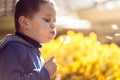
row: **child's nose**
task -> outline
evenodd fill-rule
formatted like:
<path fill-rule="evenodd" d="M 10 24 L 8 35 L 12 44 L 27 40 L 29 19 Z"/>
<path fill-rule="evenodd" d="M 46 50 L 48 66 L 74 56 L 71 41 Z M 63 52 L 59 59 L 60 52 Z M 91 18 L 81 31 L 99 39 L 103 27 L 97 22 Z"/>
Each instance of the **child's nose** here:
<path fill-rule="evenodd" d="M 51 22 L 50 26 L 51 28 L 55 28 L 55 22 Z"/>

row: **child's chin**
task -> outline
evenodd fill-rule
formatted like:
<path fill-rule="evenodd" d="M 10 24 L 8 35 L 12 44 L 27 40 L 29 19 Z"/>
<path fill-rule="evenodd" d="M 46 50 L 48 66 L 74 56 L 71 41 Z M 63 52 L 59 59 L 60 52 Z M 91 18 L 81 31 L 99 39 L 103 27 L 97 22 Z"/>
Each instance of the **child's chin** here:
<path fill-rule="evenodd" d="M 51 41 L 53 39 L 51 39 L 47 40 L 41 41 L 41 43 L 46 43 Z"/>
<path fill-rule="evenodd" d="M 41 41 L 41 43 L 45 43 L 49 42 L 55 38 L 56 37 L 50 37 L 46 39 Z"/>

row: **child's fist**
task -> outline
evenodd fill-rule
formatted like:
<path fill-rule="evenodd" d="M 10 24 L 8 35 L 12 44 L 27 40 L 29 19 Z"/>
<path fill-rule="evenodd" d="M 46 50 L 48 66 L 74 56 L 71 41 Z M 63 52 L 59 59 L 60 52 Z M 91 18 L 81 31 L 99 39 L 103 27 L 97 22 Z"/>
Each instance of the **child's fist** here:
<path fill-rule="evenodd" d="M 44 66 L 48 71 L 51 77 L 56 71 L 57 69 L 57 66 L 56 61 L 54 56 L 50 57 L 45 63 Z"/>

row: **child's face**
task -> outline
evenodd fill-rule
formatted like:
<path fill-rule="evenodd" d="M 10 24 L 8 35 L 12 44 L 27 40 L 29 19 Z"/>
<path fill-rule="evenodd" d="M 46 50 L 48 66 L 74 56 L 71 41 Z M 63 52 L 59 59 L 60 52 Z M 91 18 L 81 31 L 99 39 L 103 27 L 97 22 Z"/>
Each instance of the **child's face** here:
<path fill-rule="evenodd" d="M 30 37 L 37 41 L 37 42 L 44 43 L 49 41 L 55 37 L 56 33 L 55 25 L 56 19 L 56 11 L 54 7 L 49 3 L 46 3 L 40 6 L 40 11 L 34 14 L 33 18 L 31 19 L 29 19 L 29 24 L 28 29 L 26 34 Z"/>

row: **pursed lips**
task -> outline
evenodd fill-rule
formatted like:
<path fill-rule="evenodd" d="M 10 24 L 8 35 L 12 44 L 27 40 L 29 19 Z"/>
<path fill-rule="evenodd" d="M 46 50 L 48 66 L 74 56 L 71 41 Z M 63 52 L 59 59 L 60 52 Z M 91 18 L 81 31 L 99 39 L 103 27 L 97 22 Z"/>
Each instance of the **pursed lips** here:
<path fill-rule="evenodd" d="M 51 31 L 50 33 L 54 35 L 55 35 L 55 31 Z"/>

